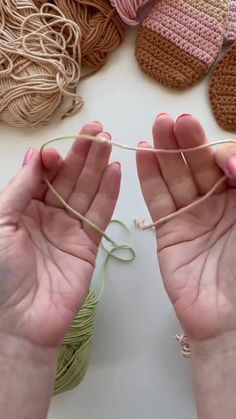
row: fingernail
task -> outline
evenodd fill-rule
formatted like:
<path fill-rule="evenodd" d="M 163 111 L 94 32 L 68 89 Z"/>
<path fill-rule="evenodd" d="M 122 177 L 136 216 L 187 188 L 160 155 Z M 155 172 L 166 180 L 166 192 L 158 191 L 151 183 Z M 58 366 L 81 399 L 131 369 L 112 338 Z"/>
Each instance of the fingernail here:
<path fill-rule="evenodd" d="M 160 116 L 169 115 L 167 113 L 163 112 L 164 113 L 159 113 L 156 118 L 159 118 Z"/>
<path fill-rule="evenodd" d="M 96 124 L 102 127 L 102 126 L 101 122 L 97 121 L 92 121 L 92 123 Z"/>
<path fill-rule="evenodd" d="M 147 142 L 143 140 L 139 142 L 138 145 L 139 146 L 147 146 Z"/>
<path fill-rule="evenodd" d="M 226 176 L 227 176 L 232 179 L 235 179 L 236 177 L 236 156 L 231 156 L 228 161 L 228 162 L 225 172 Z"/>
<path fill-rule="evenodd" d="M 99 121 L 91 121 L 86 124 L 87 125 L 94 125 L 99 126 L 99 127 L 102 131 L 103 126 L 102 125 Z"/>
<path fill-rule="evenodd" d="M 120 162 L 117 161 L 113 163 L 113 166 L 117 166 L 120 170 L 121 166 Z"/>
<path fill-rule="evenodd" d="M 23 166 L 27 164 L 28 164 L 32 157 L 34 153 L 34 149 L 33 148 L 29 148 L 26 153 L 24 157 L 23 164 Z"/>
<path fill-rule="evenodd" d="M 104 131 L 100 133 L 99 136 L 103 137 L 107 139 L 111 139 L 111 134 L 107 132 Z"/>
<path fill-rule="evenodd" d="M 190 117 L 193 115 L 186 113 L 182 114 L 181 115 L 177 117 L 176 121 L 177 121 L 182 118 L 185 117 Z"/>

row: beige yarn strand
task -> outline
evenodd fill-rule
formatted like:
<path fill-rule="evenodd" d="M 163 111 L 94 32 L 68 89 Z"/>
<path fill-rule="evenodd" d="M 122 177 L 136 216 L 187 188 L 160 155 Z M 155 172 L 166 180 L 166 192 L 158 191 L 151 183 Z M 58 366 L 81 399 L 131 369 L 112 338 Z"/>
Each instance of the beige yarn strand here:
<path fill-rule="evenodd" d="M 1 39 L 0 48 L 0 120 L 16 126 L 35 126 L 47 124 L 52 118 L 56 110 L 60 118 L 77 112 L 83 104 L 81 96 L 76 93 L 81 74 L 81 52 L 80 48 L 81 40 L 81 31 L 77 24 L 65 18 L 56 6 L 49 4 L 44 4 L 40 9 L 36 7 L 32 0 L 1 0 L 0 5 L 0 35 Z M 68 100 L 72 102 L 69 107 L 67 103 Z"/>
<path fill-rule="evenodd" d="M 182 149 L 164 149 L 142 148 L 131 146 L 112 141 L 112 143 L 103 137 L 96 137 L 84 134 L 81 134 L 77 136 L 63 136 L 52 139 L 43 144 L 40 150 L 40 154 L 42 155 L 43 149 L 48 145 L 55 142 L 67 139 L 87 139 L 87 140 L 102 144 L 106 143 L 118 148 L 133 151 L 146 152 L 160 154 L 173 154 L 195 152 L 206 148 L 229 143 L 236 144 L 236 140 L 232 139 L 208 143 L 193 147 Z M 168 221 L 191 210 L 205 201 L 215 194 L 221 185 L 227 181 L 226 176 L 222 176 L 208 192 L 197 200 L 175 212 L 165 217 L 161 218 L 152 224 L 146 225 L 142 222 L 134 222 L 138 227 L 144 230 L 145 229 L 156 228 Z M 51 191 L 62 204 L 67 211 L 68 211 L 81 222 L 85 223 L 107 240 L 116 246 L 114 240 L 110 237 L 96 225 L 71 207 L 69 205 L 53 187 L 45 175 L 44 180 Z M 179 342 L 183 356 L 187 358 L 191 357 L 190 343 L 188 337 L 182 334 L 183 335 L 176 335 L 175 339 Z"/>
<path fill-rule="evenodd" d="M 87 140 L 102 144 L 106 143 L 115 147 L 131 151 L 146 152 L 160 154 L 174 154 L 194 152 L 217 145 L 231 143 L 236 143 L 236 140 L 231 139 L 227 140 L 223 140 L 216 142 L 207 143 L 190 148 L 176 149 L 165 149 L 143 148 L 132 146 L 130 146 L 113 141 L 112 143 L 103 137 L 96 137 L 84 134 L 80 134 L 77 136 L 63 136 L 51 139 L 42 145 L 40 152 L 42 154 L 44 148 L 48 145 L 55 142 L 67 139 Z M 203 196 L 177 211 L 173 213 L 161 218 L 153 223 L 148 225 L 136 222 L 137 226 L 144 230 L 159 226 L 168 221 L 191 210 L 205 201 L 217 192 L 219 188 L 227 179 L 225 175 L 222 175 L 209 191 Z M 105 238 L 112 243 L 115 242 L 103 232 L 99 227 L 95 225 L 89 220 L 88 220 L 75 210 L 68 205 L 53 187 L 48 179 L 45 177 L 44 179 L 51 191 L 70 213 L 80 220 L 86 223 Z"/>

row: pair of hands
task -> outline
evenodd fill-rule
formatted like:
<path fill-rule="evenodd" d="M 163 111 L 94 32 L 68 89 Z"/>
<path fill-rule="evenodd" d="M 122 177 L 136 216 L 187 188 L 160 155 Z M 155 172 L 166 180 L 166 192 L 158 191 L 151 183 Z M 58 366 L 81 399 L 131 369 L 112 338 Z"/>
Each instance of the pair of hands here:
<path fill-rule="evenodd" d="M 66 333 L 75 315 L 80 308 L 88 291 L 94 268 L 96 256 L 101 238 L 87 226 L 80 223 L 69 215 L 41 181 L 44 169 L 55 188 L 70 205 L 104 230 L 108 226 L 118 198 L 121 178 L 120 163 L 108 163 L 112 146 L 76 140 L 64 161 L 56 150 L 46 149 L 43 153 L 43 169 L 38 151 L 28 151 L 21 170 L 0 194 L 0 335 L 11 335 L 43 347 L 57 347 Z M 236 194 L 233 180 L 229 180 L 228 184 L 223 186 L 221 191 L 193 210 L 164 224 L 156 231 L 159 262 L 165 287 L 184 330 L 192 341 L 201 342 L 236 331 L 236 259 L 234 253 L 236 237 Z M 183 207 L 208 191 L 224 172 L 233 179 L 236 159 L 233 146 L 221 148 L 215 155 L 211 148 L 187 154 L 184 160 L 181 154 L 171 155 L 157 155 L 142 151 L 142 147 L 152 146 L 142 141 L 137 157 L 138 176 L 145 201 L 154 221 Z M 166 114 L 160 114 L 153 123 L 153 142 L 155 148 L 184 148 L 198 145 L 207 141 L 202 128 L 198 121 L 190 115 L 183 115 L 175 122 Z M 81 133 L 109 136 L 97 121 L 84 126 Z"/>

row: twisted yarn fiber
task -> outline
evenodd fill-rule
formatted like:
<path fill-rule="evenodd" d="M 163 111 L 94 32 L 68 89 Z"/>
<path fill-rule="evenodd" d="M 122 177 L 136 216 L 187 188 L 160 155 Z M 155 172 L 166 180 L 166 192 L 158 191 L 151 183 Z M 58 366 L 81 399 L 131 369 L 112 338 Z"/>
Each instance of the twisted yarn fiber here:
<path fill-rule="evenodd" d="M 54 0 L 55 5 L 59 8 L 66 17 L 76 22 L 80 27 L 82 35 L 81 45 L 82 61 L 82 66 L 98 71 L 107 62 L 108 53 L 117 48 L 122 43 L 124 36 L 124 25 L 115 9 L 110 4 L 109 0 Z"/>
<path fill-rule="evenodd" d="M 117 10 L 119 14 L 122 19 L 127 25 L 134 26 L 138 25 L 147 14 L 151 7 L 154 1 L 155 0 L 110 0 L 112 6 L 116 7 Z"/>
<path fill-rule="evenodd" d="M 32 0 L 1 0 L 0 5 L 0 120 L 12 125 L 33 127 L 46 124 L 51 120 L 55 111 L 60 110 L 60 114 L 64 116 L 77 111 L 83 104 L 81 97 L 76 94 L 76 90 L 80 77 L 80 65 L 81 55 L 80 46 L 81 34 L 79 26 L 65 18 L 55 6 L 50 6 L 46 13 L 44 5 L 39 9 Z M 72 104 L 66 112 L 59 109 L 65 102 L 68 98 Z"/>

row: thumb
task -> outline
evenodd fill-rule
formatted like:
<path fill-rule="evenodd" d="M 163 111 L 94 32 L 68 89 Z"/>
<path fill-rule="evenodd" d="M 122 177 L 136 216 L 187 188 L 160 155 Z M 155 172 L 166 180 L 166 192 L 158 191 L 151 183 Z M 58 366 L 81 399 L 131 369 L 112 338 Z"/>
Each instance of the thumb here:
<path fill-rule="evenodd" d="M 35 191 L 39 186 L 41 182 L 42 176 L 42 170 L 39 151 L 32 150 L 30 155 L 25 162 L 24 165 L 13 179 L 9 183 L 0 195 L 0 218 L 2 222 L 14 224 L 18 223 L 24 211 L 30 203 L 34 195 Z"/>
<path fill-rule="evenodd" d="M 236 145 L 234 144 L 224 144 L 218 148 L 215 155 L 216 161 L 219 166 L 228 178 L 236 180 Z"/>

